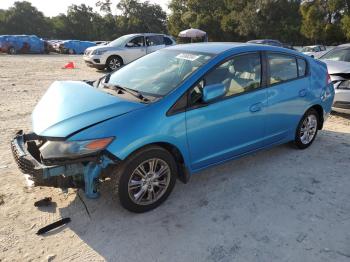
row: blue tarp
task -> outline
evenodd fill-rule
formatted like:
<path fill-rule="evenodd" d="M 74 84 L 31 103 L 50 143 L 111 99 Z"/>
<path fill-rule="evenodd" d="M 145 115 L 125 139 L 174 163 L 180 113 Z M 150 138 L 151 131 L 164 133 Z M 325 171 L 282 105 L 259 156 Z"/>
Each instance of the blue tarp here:
<path fill-rule="evenodd" d="M 87 41 L 71 40 L 67 40 L 62 42 L 63 45 L 64 43 L 64 48 L 68 50 L 71 49 L 73 50 L 75 54 L 83 54 L 87 48 L 91 47 L 92 46 L 96 46 L 96 43 Z"/>
<path fill-rule="evenodd" d="M 16 53 L 44 53 L 45 51 L 45 41 L 41 39 L 34 35 L 1 35 L 0 38 L 0 47 L 3 52 L 8 52 L 8 51 L 11 47 L 15 48 Z"/>

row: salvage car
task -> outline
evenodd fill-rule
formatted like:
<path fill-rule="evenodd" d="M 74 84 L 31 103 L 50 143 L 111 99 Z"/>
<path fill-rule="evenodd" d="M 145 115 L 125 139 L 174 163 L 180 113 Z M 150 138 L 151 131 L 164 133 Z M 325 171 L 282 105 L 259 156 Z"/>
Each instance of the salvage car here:
<path fill-rule="evenodd" d="M 350 44 L 345 44 L 336 47 L 324 55 L 319 58 L 327 64 L 330 76 L 335 88 L 335 95 L 333 107 L 332 109 L 337 112 L 350 114 Z"/>
<path fill-rule="evenodd" d="M 59 42 L 57 45 L 58 50 L 57 51 L 62 54 L 72 54 L 70 55 L 77 54 L 84 54 L 85 50 L 90 47 L 96 46 L 96 44 L 97 43 L 88 41 L 72 40 L 66 40 Z"/>
<path fill-rule="evenodd" d="M 283 143 L 293 142 L 298 149 L 306 149 L 312 144 L 330 112 L 334 96 L 334 89 L 329 77 L 325 63 L 288 49 L 261 45 L 218 43 L 202 43 L 174 46 L 160 50 L 145 56 L 95 81 L 62 81 L 54 82 L 36 106 L 32 115 L 32 133 L 18 132 L 11 142 L 14 157 L 22 172 L 30 175 L 35 184 L 60 187 L 64 185 L 84 187 L 86 197 L 95 198 L 99 196 L 99 183 L 107 177 L 117 186 L 120 203 L 127 209 L 134 212 L 144 212 L 155 208 L 165 201 L 173 189 L 177 179 L 185 183 L 189 182 L 191 175 L 204 169 L 245 155 Z"/>
<path fill-rule="evenodd" d="M 39 54 L 48 53 L 49 51 L 48 43 L 42 39 L 34 35 L 0 35 L 0 52 L 7 53 L 12 55 L 17 54 Z"/>
<path fill-rule="evenodd" d="M 133 34 L 125 35 L 103 46 L 98 46 L 89 48 L 85 51 L 84 58 L 85 63 L 89 66 L 101 70 L 105 69 L 112 71 L 145 55 L 168 46 L 176 44 L 175 40 L 170 36 L 159 34 L 147 33 L 145 34 Z"/>

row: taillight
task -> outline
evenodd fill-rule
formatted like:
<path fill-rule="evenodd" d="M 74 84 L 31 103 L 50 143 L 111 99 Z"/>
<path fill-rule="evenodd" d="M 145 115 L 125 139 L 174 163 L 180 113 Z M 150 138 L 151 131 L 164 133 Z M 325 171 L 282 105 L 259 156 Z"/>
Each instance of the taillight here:
<path fill-rule="evenodd" d="M 330 76 L 327 70 L 326 83 L 327 85 L 331 83 L 332 81 Z"/>

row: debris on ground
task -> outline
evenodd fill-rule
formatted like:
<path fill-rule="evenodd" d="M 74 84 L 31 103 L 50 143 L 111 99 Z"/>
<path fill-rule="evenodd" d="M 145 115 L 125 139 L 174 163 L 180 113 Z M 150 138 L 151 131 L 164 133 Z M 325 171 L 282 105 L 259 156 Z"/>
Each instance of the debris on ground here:
<path fill-rule="evenodd" d="M 70 222 L 72 220 L 69 217 L 68 218 L 64 218 L 60 220 L 50 224 L 44 227 L 39 229 L 36 234 L 39 235 L 45 234 L 46 233 L 52 230 L 60 227 Z"/>
<path fill-rule="evenodd" d="M 46 197 L 42 199 L 35 202 L 34 205 L 35 207 L 39 207 L 48 206 L 52 205 L 53 201 L 52 203 L 52 198 L 50 197 Z"/>
<path fill-rule="evenodd" d="M 4 195 L 2 194 L 0 194 L 0 205 L 3 205 L 5 203 L 4 199 Z"/>

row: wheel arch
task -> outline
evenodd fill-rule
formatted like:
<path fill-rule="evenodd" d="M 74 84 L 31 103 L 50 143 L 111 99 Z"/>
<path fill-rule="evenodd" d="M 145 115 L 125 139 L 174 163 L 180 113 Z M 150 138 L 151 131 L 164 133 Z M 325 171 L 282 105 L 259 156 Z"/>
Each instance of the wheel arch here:
<path fill-rule="evenodd" d="M 122 57 L 120 55 L 114 54 L 112 54 L 108 56 L 106 60 L 106 66 L 107 64 L 109 59 L 114 58 L 112 57 L 116 57 L 120 59 L 122 63 L 122 65 L 124 65 L 124 61 Z"/>
<path fill-rule="evenodd" d="M 319 123 L 318 128 L 320 131 L 323 127 L 324 121 L 324 110 L 322 106 L 318 104 L 316 104 L 308 108 L 305 113 L 311 109 L 314 109 L 318 114 L 320 119 Z"/>
<path fill-rule="evenodd" d="M 183 154 L 179 148 L 173 144 L 166 142 L 155 142 L 147 144 L 146 144 L 138 148 L 130 153 L 128 157 L 145 148 L 152 146 L 157 146 L 162 148 L 166 150 L 174 157 L 178 170 L 178 179 L 182 182 L 186 184 L 189 180 L 190 176 L 190 172 L 186 166 L 185 160 Z"/>

